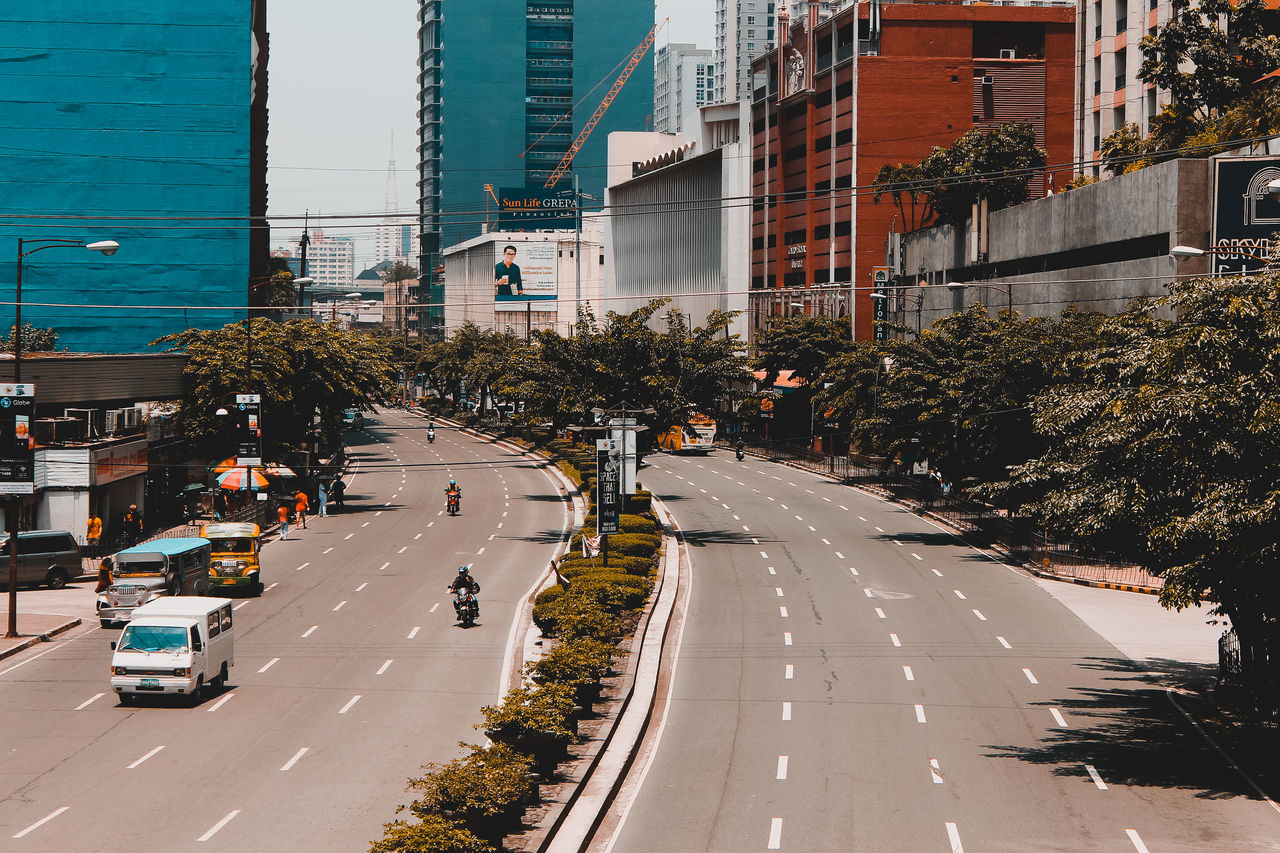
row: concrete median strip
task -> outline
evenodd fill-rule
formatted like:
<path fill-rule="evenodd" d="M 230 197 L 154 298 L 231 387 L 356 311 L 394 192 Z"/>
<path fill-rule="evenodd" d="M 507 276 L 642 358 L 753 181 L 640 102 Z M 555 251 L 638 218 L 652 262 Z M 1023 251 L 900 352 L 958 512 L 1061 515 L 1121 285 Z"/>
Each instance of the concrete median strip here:
<path fill-rule="evenodd" d="M 51 616 L 43 614 L 19 614 L 20 624 L 20 636 L 16 638 L 0 638 L 0 659 L 6 658 L 53 638 L 82 624 L 82 619 L 72 618 L 58 622 L 65 617 Z M 34 633 L 28 633 L 22 630 L 22 622 L 40 617 L 41 624 L 37 625 Z"/>

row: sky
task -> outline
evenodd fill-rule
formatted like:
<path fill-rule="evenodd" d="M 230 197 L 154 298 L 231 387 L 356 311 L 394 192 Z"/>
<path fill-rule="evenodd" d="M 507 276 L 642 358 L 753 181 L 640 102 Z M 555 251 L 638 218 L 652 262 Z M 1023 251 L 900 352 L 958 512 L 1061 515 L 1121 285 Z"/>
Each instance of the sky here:
<path fill-rule="evenodd" d="M 395 210 L 409 214 L 416 212 L 417 62 L 417 0 L 362 0 L 358 26 L 349 14 L 351 0 L 272 0 L 268 3 L 269 65 L 268 213 L 273 217 L 272 247 L 284 246 L 301 232 L 301 223 L 278 217 L 382 214 L 386 209 L 388 161 L 395 160 Z M 655 19 L 671 18 L 656 38 L 658 46 L 673 40 L 713 48 L 714 0 L 656 0 Z M 333 236 L 357 236 L 357 268 L 372 264 L 372 219 L 366 227 L 355 227 L 356 220 L 345 219 L 326 226 L 323 220 L 313 223 Z"/>

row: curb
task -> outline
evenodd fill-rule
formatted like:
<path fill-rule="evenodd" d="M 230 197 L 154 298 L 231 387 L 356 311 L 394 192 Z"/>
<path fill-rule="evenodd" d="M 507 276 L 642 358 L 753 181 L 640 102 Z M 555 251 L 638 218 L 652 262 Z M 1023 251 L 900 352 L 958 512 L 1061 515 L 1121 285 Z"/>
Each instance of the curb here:
<path fill-rule="evenodd" d="M 0 651 L 0 659 L 4 659 L 41 643 L 46 642 L 54 637 L 82 624 L 82 620 L 77 617 L 67 622 L 61 624 L 46 632 L 28 637 L 14 646 Z"/>

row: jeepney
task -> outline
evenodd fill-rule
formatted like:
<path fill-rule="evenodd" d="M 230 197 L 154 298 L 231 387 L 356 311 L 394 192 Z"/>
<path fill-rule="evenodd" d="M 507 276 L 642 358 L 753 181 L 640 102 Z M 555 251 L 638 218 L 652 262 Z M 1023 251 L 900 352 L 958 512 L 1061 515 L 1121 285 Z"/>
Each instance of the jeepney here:
<path fill-rule="evenodd" d="M 263 584 L 260 577 L 260 527 L 252 523 L 220 522 L 203 525 L 200 535 L 211 542 L 209 579 L 212 589 L 222 592 L 237 590 L 259 595 L 263 592 Z"/>

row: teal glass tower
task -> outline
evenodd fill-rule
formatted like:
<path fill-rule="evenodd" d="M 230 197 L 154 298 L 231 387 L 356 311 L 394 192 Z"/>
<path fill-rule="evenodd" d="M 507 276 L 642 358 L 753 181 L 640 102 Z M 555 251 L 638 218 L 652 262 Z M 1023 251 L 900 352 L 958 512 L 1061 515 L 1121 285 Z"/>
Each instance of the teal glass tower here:
<path fill-rule="evenodd" d="M 527 187 L 541 189 L 655 22 L 653 3 L 624 0 L 420 0 L 419 209 L 422 232 L 419 266 L 424 278 L 440 263 L 442 249 L 480 234 L 486 215 L 486 183 L 495 188 Z M 576 174 L 587 207 L 601 203 L 606 177 L 607 135 L 612 131 L 644 131 L 650 127 L 653 104 L 653 51 L 636 68 L 555 188 L 571 192 Z M 427 333 L 442 324 L 443 289 L 432 275 L 428 309 L 423 324 Z"/>
<path fill-rule="evenodd" d="M 143 352 L 157 337 L 187 328 L 215 328 L 242 318 L 252 278 L 266 271 L 268 243 L 265 219 L 266 197 L 266 63 L 265 0 L 209 0 L 199 3 L 159 3 L 154 0 L 8 0 L 0 6 L 0 289 L 0 302 L 14 302 L 17 239 L 61 238 L 73 241 L 117 240 L 121 248 L 112 258 L 72 247 L 45 251 L 27 258 L 22 269 L 22 322 L 58 331 L 58 347 L 83 352 Z M 6 335 L 14 319 L 13 304 L 0 305 L 0 328 Z"/>

